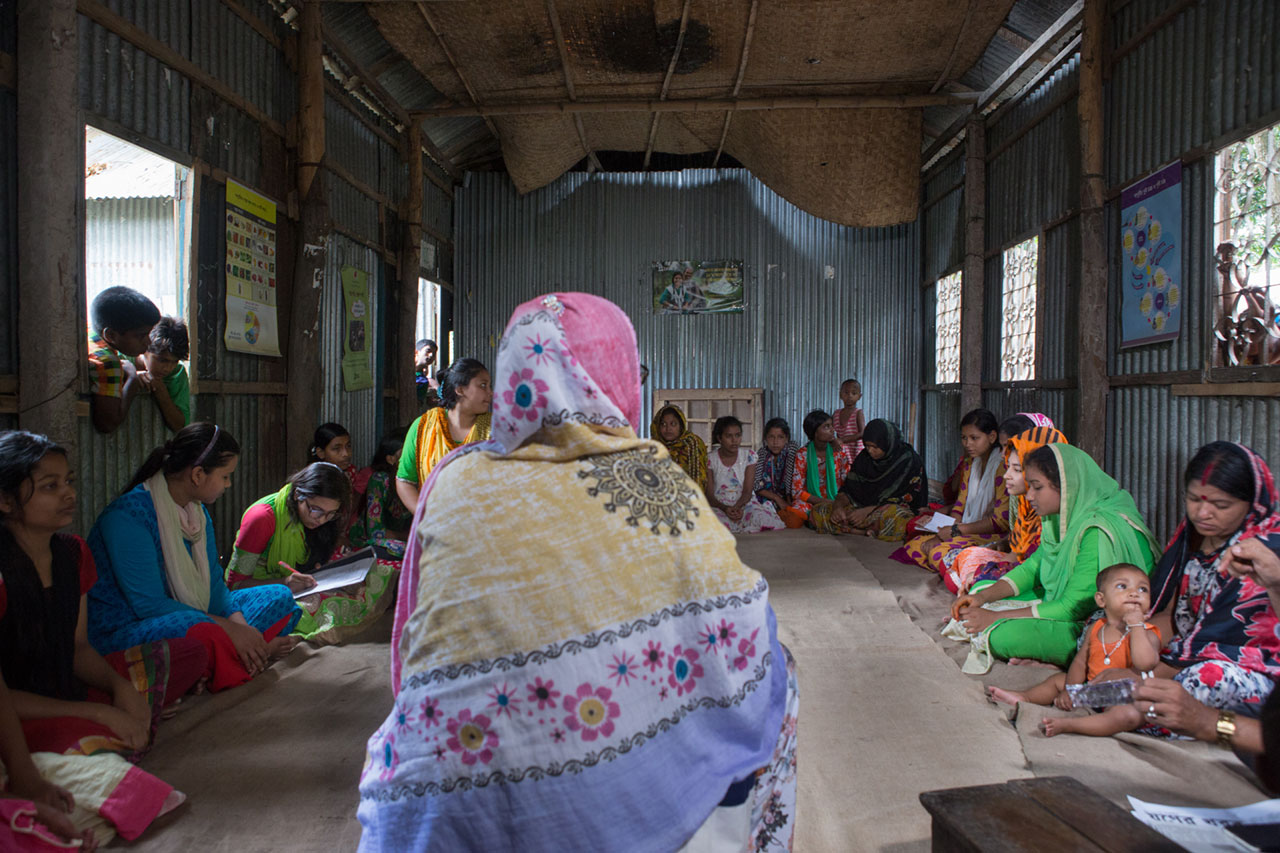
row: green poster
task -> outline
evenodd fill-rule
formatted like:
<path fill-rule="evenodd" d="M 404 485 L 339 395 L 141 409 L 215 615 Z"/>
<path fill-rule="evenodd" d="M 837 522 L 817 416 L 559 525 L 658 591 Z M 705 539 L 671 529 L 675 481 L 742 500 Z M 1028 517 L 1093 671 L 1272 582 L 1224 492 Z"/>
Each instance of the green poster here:
<path fill-rule="evenodd" d="M 374 387 L 367 343 L 370 329 L 369 276 L 367 272 L 343 265 L 341 275 L 345 306 L 344 353 L 342 364 L 344 386 L 347 391 L 356 391 Z"/>

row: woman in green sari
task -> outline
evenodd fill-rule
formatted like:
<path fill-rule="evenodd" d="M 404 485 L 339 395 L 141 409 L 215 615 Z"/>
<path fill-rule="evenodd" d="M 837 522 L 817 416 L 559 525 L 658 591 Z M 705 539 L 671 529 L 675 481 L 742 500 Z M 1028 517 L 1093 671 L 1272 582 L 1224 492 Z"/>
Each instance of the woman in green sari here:
<path fill-rule="evenodd" d="M 1158 548 L 1131 497 L 1081 449 L 1063 444 L 1050 444 L 1033 451 L 1023 463 L 1028 499 L 1043 520 L 1041 546 L 1032 556 L 997 581 L 956 600 L 952 613 L 978 645 L 985 645 L 995 658 L 1028 658 L 1065 666 L 1076 652 L 1076 644 L 1086 619 L 1095 611 L 1096 576 L 1100 570 L 1119 563 L 1129 563 L 1149 574 Z M 987 609 L 996 601 L 1011 609 Z"/>
<path fill-rule="evenodd" d="M 285 583 L 297 594 L 316 584 L 309 573 L 333 559 L 340 549 L 351 513 L 352 492 L 349 479 L 343 470 L 328 462 L 315 462 L 294 474 L 280 491 L 261 498 L 245 511 L 226 574 L 228 587 L 235 589 L 267 583 Z M 320 645 L 340 642 L 369 626 L 387 608 L 387 592 L 398 565 L 379 561 L 373 566 L 365 583 L 300 598 L 297 602 L 304 612 L 293 633 Z"/>

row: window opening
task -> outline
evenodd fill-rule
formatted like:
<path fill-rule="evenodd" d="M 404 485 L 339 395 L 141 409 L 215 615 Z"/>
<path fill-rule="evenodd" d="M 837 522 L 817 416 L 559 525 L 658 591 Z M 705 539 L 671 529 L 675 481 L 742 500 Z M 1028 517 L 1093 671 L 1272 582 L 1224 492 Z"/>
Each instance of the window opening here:
<path fill-rule="evenodd" d="M 1001 381 L 1008 382 L 1033 380 L 1035 376 L 1038 258 L 1038 236 L 1007 249 L 1003 255 L 1001 361 Z"/>
<path fill-rule="evenodd" d="M 1215 316 L 1214 337 L 1216 366 L 1280 365 L 1280 123 L 1220 151 L 1216 157 L 1215 240 L 1219 276 L 1215 290 Z"/>
<path fill-rule="evenodd" d="M 153 301 L 164 316 L 185 317 L 189 253 L 185 228 L 188 200 L 184 191 L 189 170 L 183 166 L 91 126 L 85 126 L 85 223 L 86 311 L 100 291 L 120 284 L 138 290 Z"/>
<path fill-rule="evenodd" d="M 957 271 L 938 280 L 935 287 L 936 312 L 935 335 L 935 383 L 939 385 L 959 383 L 961 302 L 962 271 Z"/>

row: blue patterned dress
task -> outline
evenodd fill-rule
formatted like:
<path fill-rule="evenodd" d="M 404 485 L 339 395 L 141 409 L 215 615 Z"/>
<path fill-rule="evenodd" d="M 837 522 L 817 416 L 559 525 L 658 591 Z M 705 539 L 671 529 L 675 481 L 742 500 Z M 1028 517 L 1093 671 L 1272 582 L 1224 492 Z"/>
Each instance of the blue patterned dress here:
<path fill-rule="evenodd" d="M 252 627 L 263 632 L 292 613 L 293 617 L 282 633 L 290 633 L 301 614 L 288 588 L 281 584 L 263 585 L 233 592 L 228 590 L 220 570 L 211 518 L 205 509 L 211 595 L 207 613 L 175 600 L 168 587 L 156 515 L 150 495 L 141 485 L 113 501 L 97 520 L 87 540 L 98 569 L 98 580 L 89 593 L 88 630 L 90 642 L 102 655 L 142 643 L 184 636 L 197 623 L 212 622 L 211 614 L 225 618 L 238 611 Z"/>

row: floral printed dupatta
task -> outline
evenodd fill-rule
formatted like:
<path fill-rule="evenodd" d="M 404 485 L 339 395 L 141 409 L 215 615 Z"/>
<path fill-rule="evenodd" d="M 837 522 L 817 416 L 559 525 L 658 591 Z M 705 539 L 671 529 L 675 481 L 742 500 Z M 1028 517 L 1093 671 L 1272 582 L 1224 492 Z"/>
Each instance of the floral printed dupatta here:
<path fill-rule="evenodd" d="M 794 791 L 794 767 L 775 760 L 780 737 L 794 736 L 786 655 L 778 642 L 765 579 L 738 561 L 733 536 L 715 519 L 703 495 L 657 442 L 637 438 L 632 427 L 641 409 L 634 333 L 622 310 L 597 296 L 557 294 L 518 307 L 498 348 L 492 440 L 458 449 L 437 466 L 424 486 L 402 574 L 393 641 L 394 707 L 370 741 L 361 786 L 362 850 L 630 850 L 640 838 L 651 849 L 679 849 L 706 820 L 732 783 L 752 777 L 758 810 L 772 817 L 777 844 L 789 842 L 793 822 L 777 824 L 778 806 Z"/>

